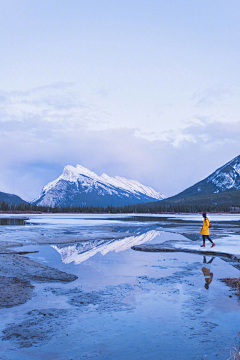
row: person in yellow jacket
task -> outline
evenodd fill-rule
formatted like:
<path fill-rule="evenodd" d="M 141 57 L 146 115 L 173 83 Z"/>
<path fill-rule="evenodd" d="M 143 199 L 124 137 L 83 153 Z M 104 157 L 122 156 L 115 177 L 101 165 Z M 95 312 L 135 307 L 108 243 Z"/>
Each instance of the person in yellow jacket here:
<path fill-rule="evenodd" d="M 202 243 L 201 247 L 205 247 L 205 238 L 207 238 L 212 244 L 211 248 L 212 247 L 216 246 L 215 245 L 211 239 L 210 240 L 209 233 L 209 226 L 210 222 L 206 215 L 206 212 L 203 212 L 202 215 L 204 219 L 203 221 L 203 225 L 201 229 L 200 234 L 202 234 L 203 241 L 203 245 Z"/>

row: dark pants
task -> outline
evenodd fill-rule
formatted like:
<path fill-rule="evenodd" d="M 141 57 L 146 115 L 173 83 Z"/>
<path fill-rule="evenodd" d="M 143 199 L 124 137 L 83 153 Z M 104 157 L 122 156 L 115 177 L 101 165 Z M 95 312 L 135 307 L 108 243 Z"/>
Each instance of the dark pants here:
<path fill-rule="evenodd" d="M 205 238 L 206 238 L 212 243 L 214 242 L 210 239 L 209 235 L 202 235 L 203 240 L 203 244 L 205 244 Z"/>
<path fill-rule="evenodd" d="M 212 261 L 216 258 L 214 257 L 212 257 L 207 263 L 206 256 L 204 256 L 203 259 L 203 263 L 209 264 L 213 262 Z"/>

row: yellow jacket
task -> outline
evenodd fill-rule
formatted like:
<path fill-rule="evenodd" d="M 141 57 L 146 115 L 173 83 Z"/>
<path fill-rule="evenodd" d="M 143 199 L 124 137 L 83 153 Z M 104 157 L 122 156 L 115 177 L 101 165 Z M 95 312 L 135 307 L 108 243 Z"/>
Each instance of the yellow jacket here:
<path fill-rule="evenodd" d="M 200 234 L 205 235 L 209 235 L 209 224 L 210 222 L 208 218 L 204 219 L 202 228 L 201 229 Z"/>

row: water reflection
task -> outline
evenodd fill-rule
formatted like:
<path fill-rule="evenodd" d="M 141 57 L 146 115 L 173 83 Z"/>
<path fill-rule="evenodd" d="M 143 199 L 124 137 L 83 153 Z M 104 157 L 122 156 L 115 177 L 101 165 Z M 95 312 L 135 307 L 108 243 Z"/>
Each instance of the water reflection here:
<path fill-rule="evenodd" d="M 206 256 L 203 256 L 203 263 L 209 264 L 213 262 L 212 261 L 216 258 L 214 256 L 208 261 L 206 260 Z"/>
<path fill-rule="evenodd" d="M 0 225 L 26 225 L 27 223 L 26 221 L 30 219 L 27 218 L 0 218 Z"/>
<path fill-rule="evenodd" d="M 209 289 L 209 286 L 212 281 L 213 277 L 213 273 L 210 270 L 210 268 L 204 267 L 202 267 L 202 271 L 205 278 L 205 283 L 204 287 L 207 289 Z M 216 257 L 212 257 L 208 262 L 205 255 L 203 258 L 203 263 L 207 264 L 211 264 L 212 262 L 215 258 Z"/>
<path fill-rule="evenodd" d="M 75 264 L 79 264 L 93 256 L 98 252 L 104 255 L 111 251 L 119 252 L 124 251 L 132 247 L 132 246 L 141 244 L 153 240 L 156 236 L 161 235 L 163 231 L 152 230 L 140 235 L 127 237 L 119 240 L 114 239 L 112 240 L 101 240 L 87 241 L 68 246 L 61 246 L 51 245 L 57 251 L 58 251 L 61 256 L 62 261 L 66 264 L 73 262 Z"/>

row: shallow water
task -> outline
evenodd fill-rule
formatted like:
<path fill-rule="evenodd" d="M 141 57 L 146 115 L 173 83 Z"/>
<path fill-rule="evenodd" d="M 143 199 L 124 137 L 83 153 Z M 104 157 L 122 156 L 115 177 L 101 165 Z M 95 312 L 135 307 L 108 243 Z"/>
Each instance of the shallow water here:
<path fill-rule="evenodd" d="M 27 221 L 27 218 L 10 218 L 12 217 L 8 218 L 0 217 L 0 226 L 13 225 L 26 225 Z"/>
<path fill-rule="evenodd" d="M 29 258 L 55 268 L 78 276 L 77 280 L 69 284 L 49 283 L 35 283 L 35 293 L 33 298 L 23 305 L 8 309 L 0 309 L 2 338 L 0 359 L 18 360 L 29 359 L 174 359 L 187 360 L 198 359 L 207 355 L 207 359 L 228 359 L 235 338 L 240 329 L 240 308 L 237 295 L 218 279 L 229 277 L 240 277 L 239 270 L 217 257 L 207 265 L 203 256 L 178 253 L 145 253 L 132 250 L 130 246 L 141 243 L 161 243 L 165 241 L 192 241 L 177 231 L 174 222 L 167 227 L 148 221 L 122 221 L 113 216 L 113 220 L 107 220 L 108 216 L 88 216 L 86 221 L 83 216 L 65 215 L 29 216 L 30 222 L 39 223 L 33 227 L 29 226 L 30 234 L 25 246 L 15 249 L 28 250 L 39 250 L 37 254 L 29 254 Z M 116 226 L 116 231 L 135 232 L 132 236 L 117 240 L 96 240 L 64 245 L 30 245 L 31 236 L 43 230 L 54 237 L 56 227 L 60 226 L 65 231 L 80 231 L 81 226 L 88 227 L 89 232 L 96 222 L 102 226 L 110 225 Z M 213 279 L 207 290 L 205 287 L 205 280 L 202 270 L 203 265 L 213 272 Z M 6 233 L 19 240 L 26 230 L 22 233 L 22 228 L 13 232 L 6 227 Z M 184 219 L 191 225 L 182 225 L 184 232 L 193 232 L 191 222 L 196 220 L 195 216 Z M 228 240 L 229 234 L 222 233 L 221 241 Z M 239 221 L 240 217 L 234 217 L 234 221 Z M 235 237 L 235 249 L 238 243 Z M 200 238 L 193 243 L 200 243 Z M 212 258 L 206 257 L 207 262 Z"/>

